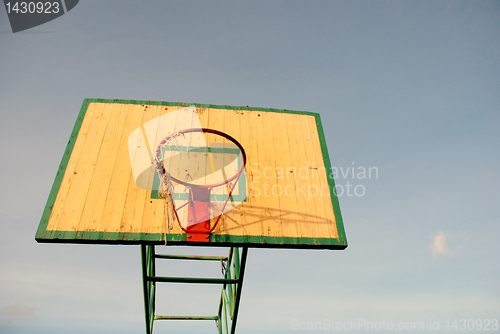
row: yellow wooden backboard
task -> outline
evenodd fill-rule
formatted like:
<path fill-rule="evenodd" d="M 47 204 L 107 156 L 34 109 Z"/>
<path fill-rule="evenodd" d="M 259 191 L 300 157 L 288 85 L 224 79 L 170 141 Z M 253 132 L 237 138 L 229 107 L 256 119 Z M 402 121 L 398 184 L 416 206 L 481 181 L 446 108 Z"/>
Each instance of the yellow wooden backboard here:
<path fill-rule="evenodd" d="M 341 249 L 347 247 L 346 240 L 327 149 L 319 114 L 314 113 L 260 108 L 144 101 L 85 99 L 60 166 L 36 235 L 36 241 L 44 242 L 135 244 L 144 243 L 188 245 L 201 245 Z M 207 169 L 221 173 L 243 170 L 235 184 L 231 199 L 223 211 L 216 226 L 203 243 L 190 241 L 178 217 L 169 227 L 165 200 L 158 197 L 158 189 L 155 185 L 161 177 L 154 167 L 154 153 L 161 140 L 185 128 L 199 128 L 212 129 L 226 134 L 237 141 L 244 150 L 246 161 L 243 168 L 241 155 L 232 142 L 224 150 L 235 156 L 226 167 L 217 168 L 217 143 L 200 143 L 212 149 Z M 195 160 L 185 160 L 182 168 L 183 161 L 171 158 L 171 167 L 194 171 Z M 229 191 L 220 186 L 211 196 L 222 196 Z M 175 193 L 176 199 L 182 199 L 183 194 Z M 195 172 L 187 172 L 192 180 Z"/>

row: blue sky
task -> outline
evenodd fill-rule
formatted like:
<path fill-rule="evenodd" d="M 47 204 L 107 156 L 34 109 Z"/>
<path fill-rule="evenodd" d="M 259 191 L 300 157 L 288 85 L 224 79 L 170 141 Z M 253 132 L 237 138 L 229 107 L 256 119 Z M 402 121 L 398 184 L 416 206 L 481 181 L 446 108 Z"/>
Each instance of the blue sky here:
<path fill-rule="evenodd" d="M 339 198 L 349 246 L 345 251 L 318 251 L 250 249 L 238 324 L 238 333 L 301 333 L 300 324 L 359 321 L 406 323 L 439 321 L 444 333 L 446 319 L 500 320 L 500 272 L 499 213 L 500 161 L 500 3 L 496 1 L 257 1 L 240 2 L 205 1 L 84 1 L 57 20 L 13 35 L 4 9 L 0 9 L 0 225 L 0 333 L 141 333 L 144 325 L 139 246 L 37 244 L 33 238 L 64 150 L 84 98 L 130 99 L 262 107 L 320 112 L 332 165 L 340 169 L 376 167 L 378 174 L 367 179 L 341 175 L 335 180 L 338 186 L 357 185 L 363 196 L 345 194 Z M 219 289 L 189 290 L 181 286 L 173 290 L 161 289 L 164 312 L 214 314 Z M 182 323 L 160 324 L 157 331 L 171 329 L 181 333 L 199 332 L 200 328 L 216 332 L 212 322 L 200 325 Z M 218 275 L 218 266 L 199 269 L 205 273 Z M 174 268 L 189 274 L 196 270 L 188 265 Z M 175 248 L 172 252 L 197 252 L 188 248 Z M 227 250 L 203 250 L 207 253 L 223 253 Z"/>

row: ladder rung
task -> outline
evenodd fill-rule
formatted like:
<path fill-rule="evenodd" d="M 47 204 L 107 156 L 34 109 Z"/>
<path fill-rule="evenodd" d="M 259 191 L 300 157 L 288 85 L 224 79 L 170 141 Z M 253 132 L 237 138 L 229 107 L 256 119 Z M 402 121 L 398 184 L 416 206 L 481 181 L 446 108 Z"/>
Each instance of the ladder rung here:
<path fill-rule="evenodd" d="M 155 315 L 154 320 L 218 320 L 218 317 L 216 316 L 156 316 Z"/>
<path fill-rule="evenodd" d="M 146 276 L 147 281 L 151 281 L 169 283 L 189 283 L 212 284 L 232 284 L 239 283 L 239 279 L 235 279 L 213 278 L 203 278 L 181 277 L 168 277 L 150 276 Z"/>
<path fill-rule="evenodd" d="M 226 261 L 228 257 L 220 256 L 203 256 L 183 255 L 177 255 L 159 254 L 155 254 L 154 256 L 155 258 L 168 259 L 172 259 L 193 260 L 202 260 L 219 261 L 223 260 Z"/>

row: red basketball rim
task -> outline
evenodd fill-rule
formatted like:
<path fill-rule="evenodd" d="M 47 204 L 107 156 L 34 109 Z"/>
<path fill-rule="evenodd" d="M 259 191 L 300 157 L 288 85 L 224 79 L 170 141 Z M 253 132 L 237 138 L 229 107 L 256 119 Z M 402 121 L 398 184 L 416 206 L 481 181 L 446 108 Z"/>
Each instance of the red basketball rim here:
<path fill-rule="evenodd" d="M 182 134 L 197 132 L 212 133 L 223 137 L 229 140 L 235 144 L 240 150 L 242 154 L 243 160 L 242 165 L 236 174 L 227 180 L 222 182 L 209 185 L 195 185 L 178 179 L 171 175 L 170 176 L 171 180 L 172 180 L 187 187 L 194 187 L 192 186 L 203 188 L 212 188 L 221 186 L 227 184 L 232 181 L 238 178 L 241 174 L 245 167 L 246 163 L 246 153 L 241 145 L 236 139 L 229 135 L 223 132 L 217 130 L 206 128 L 190 128 L 188 129 L 180 130 L 164 138 L 157 147 L 156 154 L 158 158 L 161 149 L 161 145 L 165 143 L 169 140 L 175 135 Z"/>

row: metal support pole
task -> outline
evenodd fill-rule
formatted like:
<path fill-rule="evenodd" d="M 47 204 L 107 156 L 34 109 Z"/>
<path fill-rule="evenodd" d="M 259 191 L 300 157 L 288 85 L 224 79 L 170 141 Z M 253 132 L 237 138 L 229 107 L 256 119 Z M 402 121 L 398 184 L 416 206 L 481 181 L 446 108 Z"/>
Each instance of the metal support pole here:
<path fill-rule="evenodd" d="M 152 334 L 153 328 L 154 315 L 155 305 L 155 282 L 148 280 L 148 277 L 155 275 L 154 250 L 154 246 L 150 245 L 141 245 L 142 264 L 143 282 L 144 299 L 145 307 L 145 312 L 146 334 Z"/>
<path fill-rule="evenodd" d="M 247 255 L 248 251 L 248 247 L 243 247 L 241 259 L 241 263 L 238 256 L 234 264 L 238 263 L 238 276 L 239 282 L 236 288 L 236 293 L 234 303 L 234 307 L 232 323 L 231 330 L 231 334 L 235 334 L 238 313 L 242 288 Z"/>
<path fill-rule="evenodd" d="M 248 249 L 247 247 L 243 247 L 241 257 L 240 256 L 239 248 L 232 248 L 230 252 L 225 278 L 235 280 L 235 282 L 224 284 L 221 295 L 221 299 L 219 307 L 219 314 L 218 312 L 219 319 L 222 319 L 223 323 L 219 323 L 219 334 L 234 334 L 236 329 L 237 319 L 238 314 L 245 268 Z"/>

